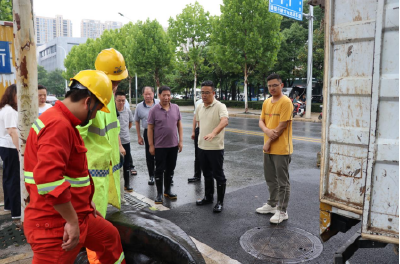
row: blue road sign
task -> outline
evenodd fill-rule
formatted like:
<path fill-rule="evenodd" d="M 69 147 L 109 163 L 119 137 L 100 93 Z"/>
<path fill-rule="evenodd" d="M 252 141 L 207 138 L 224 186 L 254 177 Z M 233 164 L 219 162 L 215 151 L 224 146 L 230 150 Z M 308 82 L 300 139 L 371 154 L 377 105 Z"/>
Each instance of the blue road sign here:
<path fill-rule="evenodd" d="M 3 74 L 12 73 L 11 70 L 10 49 L 9 51 L 9 42 L 5 41 L 0 41 L 0 74 Z"/>
<path fill-rule="evenodd" d="M 291 18 L 298 20 L 302 20 L 303 16 L 303 0 L 269 0 L 269 11 L 273 13 L 275 13 Z"/>

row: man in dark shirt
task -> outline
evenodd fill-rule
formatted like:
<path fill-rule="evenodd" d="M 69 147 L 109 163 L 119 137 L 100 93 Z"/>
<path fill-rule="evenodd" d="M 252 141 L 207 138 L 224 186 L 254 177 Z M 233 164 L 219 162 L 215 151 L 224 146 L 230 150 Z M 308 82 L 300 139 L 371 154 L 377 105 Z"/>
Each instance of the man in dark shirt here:
<path fill-rule="evenodd" d="M 177 195 L 171 192 L 171 187 L 172 175 L 176 165 L 178 151 L 181 152 L 183 144 L 181 116 L 178 105 L 170 103 L 171 97 L 171 89 L 167 86 L 161 86 L 159 90 L 160 103 L 156 105 L 150 110 L 148 118 L 148 130 L 149 152 L 153 155 L 155 155 L 156 165 L 155 177 L 157 190 L 157 195 L 155 201 L 156 204 L 162 204 L 163 200 L 163 179 L 164 181 L 164 196 L 173 199 L 177 199 Z M 179 142 L 177 135 L 179 132 Z"/>

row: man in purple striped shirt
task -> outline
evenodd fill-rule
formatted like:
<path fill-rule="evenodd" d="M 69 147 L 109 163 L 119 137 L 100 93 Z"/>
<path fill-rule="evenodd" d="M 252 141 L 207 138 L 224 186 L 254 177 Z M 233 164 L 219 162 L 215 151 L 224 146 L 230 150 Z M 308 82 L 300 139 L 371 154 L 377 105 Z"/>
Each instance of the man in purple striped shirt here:
<path fill-rule="evenodd" d="M 155 155 L 156 167 L 155 174 L 155 178 L 157 190 L 157 195 L 155 199 L 155 204 L 162 204 L 163 200 L 163 180 L 164 182 L 164 196 L 171 199 L 177 199 L 177 195 L 171 192 L 171 188 L 172 174 L 175 169 L 178 151 L 182 151 L 183 144 L 181 116 L 179 108 L 176 104 L 170 103 L 171 97 L 171 89 L 167 86 L 161 86 L 159 90 L 160 103 L 156 105 L 149 111 L 148 120 L 148 132 L 149 150 L 150 154 Z"/>

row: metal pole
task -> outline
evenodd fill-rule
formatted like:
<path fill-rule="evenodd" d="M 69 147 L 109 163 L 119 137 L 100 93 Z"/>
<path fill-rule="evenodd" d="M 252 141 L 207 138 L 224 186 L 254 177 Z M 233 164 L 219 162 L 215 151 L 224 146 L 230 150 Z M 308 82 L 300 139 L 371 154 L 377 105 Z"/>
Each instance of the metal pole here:
<path fill-rule="evenodd" d="M 131 105 L 131 85 L 132 79 L 133 78 L 129 77 L 129 105 Z"/>
<path fill-rule="evenodd" d="M 26 141 L 31 127 L 33 123 L 38 117 L 38 81 L 37 68 L 36 49 L 35 36 L 33 17 L 33 9 L 31 0 L 13 0 L 13 26 L 15 53 L 16 78 L 18 109 L 19 153 L 20 165 L 20 179 L 21 201 L 21 222 L 23 222 L 24 216 L 24 210 L 29 201 L 29 195 L 25 187 L 24 174 L 24 154 L 26 145 Z"/>
<path fill-rule="evenodd" d="M 308 16 L 309 22 L 308 43 L 308 58 L 307 79 L 307 86 L 306 105 L 306 119 L 310 119 L 311 117 L 311 112 L 312 92 L 312 64 L 313 36 L 313 6 L 310 5 L 309 8 L 309 18 Z"/>
<path fill-rule="evenodd" d="M 136 107 L 138 103 L 138 93 L 137 95 L 138 91 L 137 76 L 136 72 L 135 75 L 135 89 L 136 93 L 135 91 L 136 97 Z"/>
<path fill-rule="evenodd" d="M 57 45 L 57 47 L 61 48 L 64 52 L 64 60 L 65 62 L 66 56 L 66 50 L 61 46 Z M 68 86 L 67 81 L 67 79 L 65 79 L 65 93 L 67 93 Z M 66 68 L 64 64 L 64 62 L 63 61 L 64 70 L 66 74 Z"/>

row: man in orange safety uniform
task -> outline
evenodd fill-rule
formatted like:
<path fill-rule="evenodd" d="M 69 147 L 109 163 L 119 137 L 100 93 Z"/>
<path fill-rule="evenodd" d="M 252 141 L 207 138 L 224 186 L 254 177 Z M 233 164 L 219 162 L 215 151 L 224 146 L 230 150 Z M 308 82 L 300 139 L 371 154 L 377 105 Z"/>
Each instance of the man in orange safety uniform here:
<path fill-rule="evenodd" d="M 90 119 L 94 118 L 98 110 L 109 112 L 107 105 L 110 101 L 112 96 L 111 81 L 104 72 L 93 70 L 86 70 L 78 73 L 75 77 L 71 78 L 70 90 L 62 102 L 58 101 L 55 106 L 41 115 L 33 124 L 26 143 L 24 166 L 25 185 L 30 197 L 30 202 L 25 210 L 24 229 L 25 235 L 34 253 L 32 263 L 73 263 L 81 248 L 85 247 L 95 251 L 101 263 L 125 263 L 124 255 L 118 231 L 111 223 L 101 217 L 92 201 L 94 190 L 94 184 L 88 170 L 85 146 L 76 126 L 88 123 Z"/>

